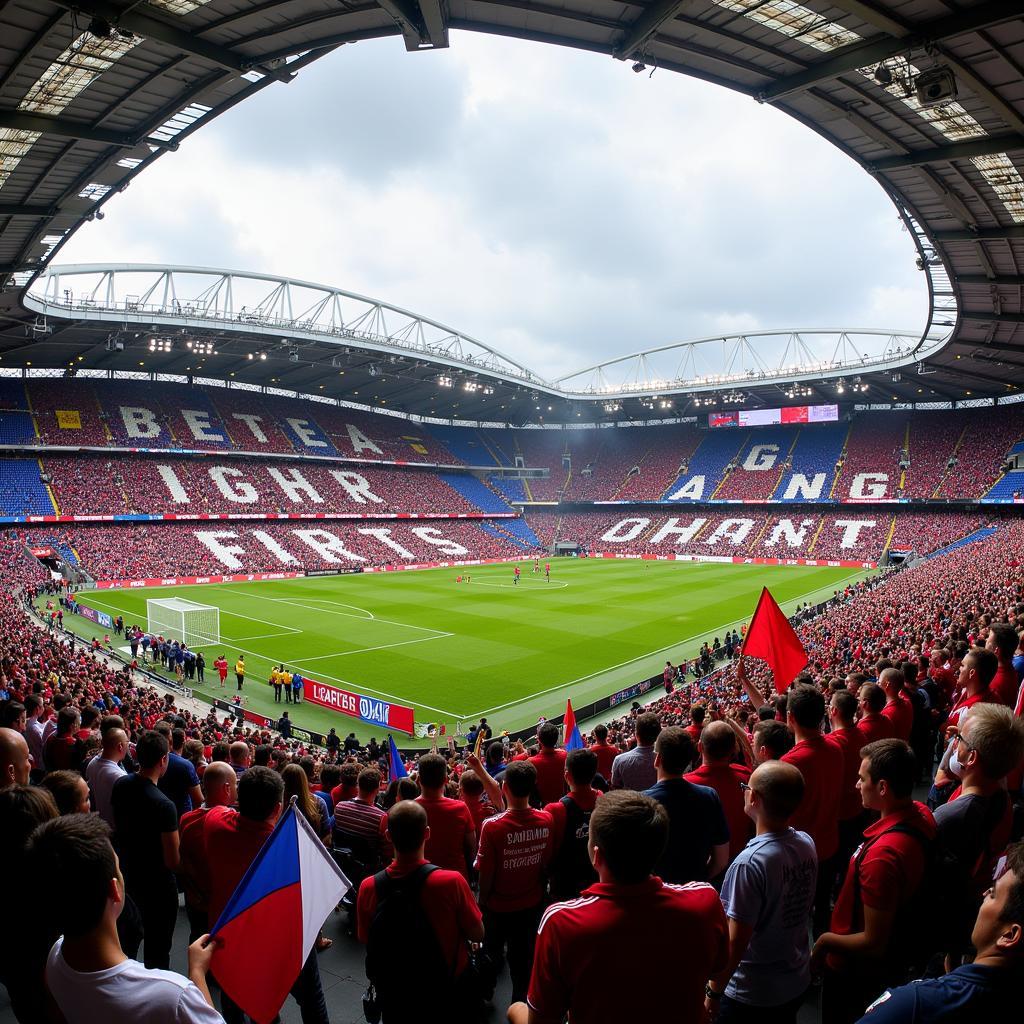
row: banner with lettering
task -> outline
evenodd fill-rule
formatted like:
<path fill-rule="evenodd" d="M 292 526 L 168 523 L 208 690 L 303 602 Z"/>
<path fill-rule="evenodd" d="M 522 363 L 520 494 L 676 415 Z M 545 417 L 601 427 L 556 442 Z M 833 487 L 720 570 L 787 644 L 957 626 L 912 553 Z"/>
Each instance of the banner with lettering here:
<path fill-rule="evenodd" d="M 371 725 L 403 732 L 412 735 L 414 731 L 414 709 L 391 703 L 378 698 L 361 695 L 304 677 L 304 693 L 306 701 L 342 713 Z"/>

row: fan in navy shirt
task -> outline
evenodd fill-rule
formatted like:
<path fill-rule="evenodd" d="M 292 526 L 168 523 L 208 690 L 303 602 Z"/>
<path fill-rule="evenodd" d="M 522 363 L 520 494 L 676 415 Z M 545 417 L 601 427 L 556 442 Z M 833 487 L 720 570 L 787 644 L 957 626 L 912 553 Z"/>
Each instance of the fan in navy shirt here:
<path fill-rule="evenodd" d="M 1024 974 L 1024 843 L 1018 842 L 1008 849 L 1005 870 L 985 896 L 975 923 L 971 941 L 977 952 L 974 962 L 960 967 L 939 978 L 916 982 L 884 992 L 873 1004 L 858 1024 L 973 1024 L 978 1021 L 1016 1019 L 1020 1012 L 1020 992 Z"/>
<path fill-rule="evenodd" d="M 688 783 L 682 776 L 690 767 L 696 756 L 696 749 L 691 738 L 683 728 L 671 727 L 661 731 L 655 743 L 655 764 L 658 782 L 643 793 L 664 805 L 669 817 L 669 838 L 667 847 L 655 870 L 656 875 L 666 882 L 679 884 L 716 878 L 725 868 L 728 860 L 730 834 L 718 794 L 713 788 Z"/>

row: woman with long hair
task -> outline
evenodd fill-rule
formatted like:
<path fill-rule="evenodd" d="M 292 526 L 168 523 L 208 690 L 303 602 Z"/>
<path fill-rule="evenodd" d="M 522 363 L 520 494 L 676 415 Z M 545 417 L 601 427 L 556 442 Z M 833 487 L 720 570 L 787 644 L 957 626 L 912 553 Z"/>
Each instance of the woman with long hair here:
<path fill-rule="evenodd" d="M 324 801 L 314 795 L 310 789 L 306 774 L 299 764 L 290 764 L 285 766 L 281 774 L 284 782 L 284 803 L 286 807 L 295 795 L 297 809 L 311 826 L 317 835 L 326 846 L 330 844 L 330 826 L 328 813 Z M 316 951 L 320 952 L 330 947 L 333 940 L 324 937 L 321 930 L 316 942 Z"/>

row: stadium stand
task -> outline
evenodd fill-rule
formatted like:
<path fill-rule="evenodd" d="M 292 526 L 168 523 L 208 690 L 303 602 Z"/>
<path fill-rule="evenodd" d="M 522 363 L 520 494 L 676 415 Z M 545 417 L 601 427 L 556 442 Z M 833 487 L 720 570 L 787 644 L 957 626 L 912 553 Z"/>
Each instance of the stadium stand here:
<path fill-rule="evenodd" d="M 691 502 L 714 498 L 728 466 L 735 461 L 748 438 L 748 432 L 726 429 L 711 431 L 705 435 L 665 495 L 669 500 Z"/>
<path fill-rule="evenodd" d="M 40 479 L 41 471 L 39 461 L 34 459 L 1 459 L 0 464 L 0 512 L 7 515 L 52 515 L 55 511 L 53 502 L 45 484 Z"/>
<path fill-rule="evenodd" d="M 717 499 L 764 500 L 772 497 L 790 463 L 792 452 L 800 431 L 792 427 L 775 427 L 754 431 L 749 431 L 737 458 L 713 496 Z"/>
<path fill-rule="evenodd" d="M 831 493 L 837 465 L 844 446 L 849 427 L 844 423 L 809 425 L 801 428 L 773 497 L 776 501 L 798 501 L 809 500 L 815 495 L 824 497 Z"/>

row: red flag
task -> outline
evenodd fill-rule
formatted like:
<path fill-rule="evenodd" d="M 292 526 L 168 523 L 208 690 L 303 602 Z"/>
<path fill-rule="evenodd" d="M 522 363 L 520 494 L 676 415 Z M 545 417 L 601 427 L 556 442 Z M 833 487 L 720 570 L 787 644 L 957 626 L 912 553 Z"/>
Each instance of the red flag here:
<path fill-rule="evenodd" d="M 797 635 L 777 603 L 766 587 L 764 587 L 742 646 L 742 654 L 761 658 L 767 662 L 772 672 L 776 689 L 780 693 L 784 693 L 794 678 L 807 665 L 808 657 Z"/>

